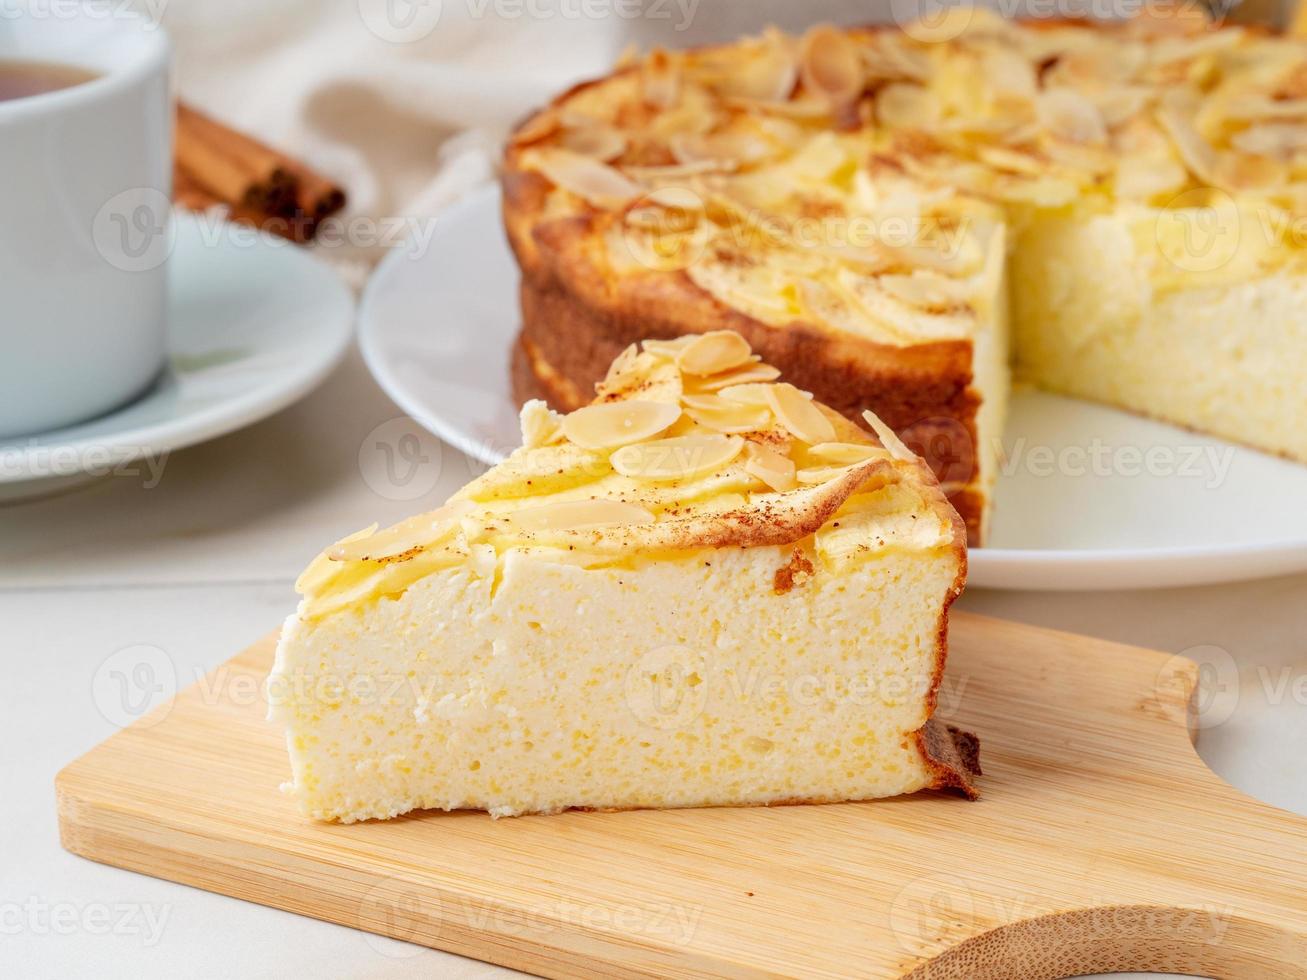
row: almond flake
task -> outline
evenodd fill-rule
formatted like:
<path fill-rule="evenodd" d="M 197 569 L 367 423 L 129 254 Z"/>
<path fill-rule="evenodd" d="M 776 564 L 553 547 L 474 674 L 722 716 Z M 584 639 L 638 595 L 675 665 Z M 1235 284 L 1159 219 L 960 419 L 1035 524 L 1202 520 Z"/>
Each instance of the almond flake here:
<path fill-rule="evenodd" d="M 729 171 L 754 163 L 774 155 L 772 145 L 762 137 L 745 133 L 696 134 L 691 133 L 678 133 L 668 139 L 668 148 L 680 164 L 715 164 L 717 169 Z"/>
<path fill-rule="evenodd" d="M 627 346 L 611 363 L 605 377 L 599 385 L 607 390 L 611 390 L 620 384 L 622 377 L 635 368 L 639 355 L 637 345 L 633 343 Z"/>
<path fill-rule="evenodd" d="M 779 32 L 769 32 L 754 50 L 746 53 L 742 63 L 734 62 L 710 80 L 712 87 L 723 96 L 778 102 L 790 98 L 798 77 L 798 68 L 789 39 Z"/>
<path fill-rule="evenodd" d="M 662 402 L 626 400 L 583 407 L 565 416 L 562 422 L 562 432 L 573 443 L 586 449 L 606 449 L 648 439 L 671 426 L 681 415 L 680 406 Z"/>
<path fill-rule="evenodd" d="M 362 538 L 366 538 L 376 533 L 378 525 L 374 523 L 369 526 L 342 538 L 329 548 L 318 554 L 297 579 L 294 586 L 296 593 L 305 596 L 312 596 L 322 593 L 341 575 L 344 567 L 341 562 L 330 557 L 331 552 L 349 543 Z"/>
<path fill-rule="evenodd" d="M 797 483 L 804 485 L 824 484 L 845 475 L 855 463 L 846 465 L 836 466 L 809 467 L 797 470 L 795 476 Z"/>
<path fill-rule="evenodd" d="M 625 171 L 631 178 L 653 184 L 663 182 L 687 180 L 720 170 L 720 164 L 710 160 L 689 163 L 654 166 L 626 166 Z"/>
<path fill-rule="evenodd" d="M 690 212 L 701 212 L 704 208 L 704 201 L 698 193 L 687 187 L 671 185 L 654 189 L 645 196 L 644 201 L 672 210 Z"/>
<path fill-rule="evenodd" d="M 559 145 L 565 150 L 604 162 L 609 162 L 621 156 L 628 146 L 626 137 L 612 127 L 592 127 L 585 129 L 569 130 L 560 138 Z"/>
<path fill-rule="evenodd" d="M 509 514 L 506 519 L 523 531 L 574 530 L 614 526 L 651 524 L 656 522 L 656 516 L 644 508 L 622 501 L 603 499 L 555 502 L 523 509 Z"/>
<path fill-rule="evenodd" d="M 738 98 L 727 98 L 725 103 L 730 107 L 747 111 L 775 114 L 782 117 L 803 120 L 817 120 L 830 116 L 832 105 L 823 99 L 815 98 L 792 99 L 788 101 L 778 101 Z"/>
<path fill-rule="evenodd" d="M 1038 118 L 1047 131 L 1056 137 L 1076 143 L 1104 143 L 1107 137 L 1107 129 L 1102 114 L 1096 105 L 1083 95 L 1069 88 L 1053 88 L 1040 93 L 1036 101 Z"/>
<path fill-rule="evenodd" d="M 782 492 L 794 489 L 797 485 L 795 465 L 791 459 L 763 446 L 750 442 L 745 447 L 745 457 L 744 468 L 746 472 L 762 481 L 773 491 Z"/>
<path fill-rule="evenodd" d="M 1283 162 L 1270 157 L 1233 152 L 1223 152 L 1216 155 L 1212 179 L 1217 186 L 1231 191 L 1270 190 L 1278 187 L 1288 181 L 1288 170 Z"/>
<path fill-rule="evenodd" d="M 769 407 L 767 390 L 774 386 L 768 383 L 748 382 L 744 383 L 738 383 L 718 390 L 717 394 L 724 399 L 742 404 Z"/>
<path fill-rule="evenodd" d="M 771 419 L 771 411 L 765 406 L 753 406 L 731 401 L 712 394 L 689 394 L 682 397 L 687 413 L 697 424 L 714 431 L 726 433 L 743 433 L 757 431 L 767 426 Z"/>
<path fill-rule="evenodd" d="M 329 549 L 328 556 L 332 561 L 382 561 L 411 551 L 423 549 L 439 542 L 451 534 L 458 524 L 460 518 L 472 510 L 474 506 L 468 501 L 461 499 L 430 512 L 413 516 L 393 526 L 370 535 L 346 539 Z"/>
<path fill-rule="evenodd" d="M 691 334 L 665 340 L 661 339 L 647 339 L 642 341 L 641 345 L 644 352 L 675 360 L 676 355 L 688 345 L 697 339 L 698 335 Z"/>
<path fill-rule="evenodd" d="M 803 392 L 787 382 L 769 385 L 765 392 L 768 404 L 783 427 L 799 440 L 811 444 L 833 441 L 835 436 L 834 426 Z"/>
<path fill-rule="evenodd" d="M 856 47 L 845 32 L 826 23 L 810 28 L 800 42 L 800 76 L 806 90 L 820 95 L 832 107 L 837 109 L 851 105 L 861 96 L 865 83 L 862 61 Z"/>
<path fill-rule="evenodd" d="M 1186 110 L 1183 97 L 1176 93 L 1174 97 L 1166 98 L 1157 113 L 1158 121 L 1171 140 L 1178 154 L 1192 175 L 1208 183 L 1213 183 L 1212 176 L 1215 166 L 1215 152 L 1193 125 L 1191 116 Z"/>
<path fill-rule="evenodd" d="M 863 417 L 881 442 L 883 447 L 896 459 L 904 461 L 914 461 L 919 458 L 901 440 L 895 432 L 870 410 L 863 411 Z"/>
<path fill-rule="evenodd" d="M 715 375 L 749 363 L 752 351 L 745 339 L 733 331 L 711 331 L 697 337 L 677 354 L 676 359 L 678 366 L 684 373 L 698 376 Z"/>
<path fill-rule="evenodd" d="M 1270 156 L 1281 156 L 1307 148 L 1307 125 L 1300 123 L 1265 123 L 1254 125 L 1232 136 L 1230 140 L 1232 146 L 1246 153 Z"/>
<path fill-rule="evenodd" d="M 543 148 L 534 152 L 531 159 L 538 170 L 555 185 L 580 197 L 596 207 L 620 207 L 640 197 L 644 192 L 644 188 L 614 168 L 598 160 L 563 149 Z"/>
<path fill-rule="evenodd" d="M 645 103 L 657 109 L 669 109 L 679 101 L 681 86 L 680 70 L 670 54 L 665 49 L 655 48 L 642 64 L 640 75 L 642 96 Z"/>
<path fill-rule="evenodd" d="M 523 145 L 539 141 L 557 132 L 560 127 L 559 113 L 553 109 L 548 109 L 534 115 L 528 119 L 511 134 L 510 141 L 513 145 Z"/>
<path fill-rule="evenodd" d="M 834 464 L 844 465 L 861 462 L 880 454 L 883 450 L 871 445 L 859 443 L 837 442 L 815 444 L 810 447 L 808 452 L 809 456 Z"/>
<path fill-rule="evenodd" d="M 744 440 L 737 436 L 696 434 L 651 441 L 623 447 L 612 455 L 610 462 L 618 473 L 632 478 L 650 480 L 683 480 L 690 479 L 718 470 L 733 460 L 743 448 Z"/>
<path fill-rule="evenodd" d="M 697 380 L 694 386 L 698 392 L 723 392 L 728 388 L 742 386 L 747 384 L 773 381 L 780 376 L 780 371 L 771 365 L 760 363 L 750 363 L 728 372 Z"/>
<path fill-rule="evenodd" d="M 882 289 L 900 301 L 927 312 L 944 312 L 967 306 L 973 295 L 973 288 L 970 282 L 946 277 L 932 272 L 919 271 L 909 275 L 881 275 L 876 281 Z"/>
<path fill-rule="evenodd" d="M 876 117 L 882 125 L 892 128 L 915 129 L 928 129 L 938 122 L 942 111 L 939 98 L 921 85 L 906 83 L 891 83 L 881 88 L 876 97 L 875 106 Z"/>

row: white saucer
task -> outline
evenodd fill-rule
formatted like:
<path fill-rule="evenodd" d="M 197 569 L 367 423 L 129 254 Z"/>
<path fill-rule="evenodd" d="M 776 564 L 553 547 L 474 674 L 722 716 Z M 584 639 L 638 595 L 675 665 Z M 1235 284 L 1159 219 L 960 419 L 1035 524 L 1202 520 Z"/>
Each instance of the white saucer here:
<path fill-rule="evenodd" d="M 335 272 L 292 244 L 214 218 L 177 214 L 175 247 L 170 259 L 169 364 L 150 389 L 128 405 L 91 421 L 36 435 L 0 439 L 0 500 L 42 495 L 81 482 L 251 424 L 296 401 L 318 384 L 343 356 L 351 337 L 353 298 Z"/>
<path fill-rule="evenodd" d="M 1009 459 L 998 485 L 991 543 L 970 553 L 970 581 L 973 586 L 1033 589 L 1112 589 L 1199 584 L 1287 573 L 1307 567 L 1307 467 L 1108 408 L 1033 391 L 1016 392 L 1003 443 Z M 520 441 L 508 377 L 509 352 L 518 326 L 517 269 L 503 237 L 496 190 L 485 189 L 446 212 L 426 251 L 397 250 L 384 259 L 365 291 L 360 312 L 360 345 L 371 371 L 392 399 L 432 432 L 480 461 L 497 462 Z"/>

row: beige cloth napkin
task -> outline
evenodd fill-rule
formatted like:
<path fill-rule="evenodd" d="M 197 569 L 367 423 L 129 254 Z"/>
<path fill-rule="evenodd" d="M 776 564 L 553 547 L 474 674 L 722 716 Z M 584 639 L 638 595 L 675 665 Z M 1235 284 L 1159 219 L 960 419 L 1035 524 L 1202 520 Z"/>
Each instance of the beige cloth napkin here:
<path fill-rule="evenodd" d="M 303 159 L 346 186 L 350 199 L 337 238 L 314 247 L 358 284 L 385 250 L 469 189 L 492 179 L 501 141 L 512 123 L 574 82 L 606 72 L 627 45 L 679 47 L 734 37 L 772 23 L 796 31 L 821 18 L 849 23 L 891 16 L 900 0 L 840 0 L 803 4 L 771 0 L 266 0 L 135 0 L 136 5 L 162 21 L 175 43 L 177 92 L 197 106 Z"/>
<path fill-rule="evenodd" d="M 513 121 L 580 76 L 597 73 L 616 56 L 619 40 L 607 24 L 531 21 L 524 30 L 499 16 L 479 15 L 479 0 L 168 0 L 161 17 L 174 42 L 176 91 L 193 104 L 313 165 L 347 187 L 350 203 L 331 239 L 314 246 L 356 283 L 386 250 L 467 190 L 492 178 L 499 144 Z"/>

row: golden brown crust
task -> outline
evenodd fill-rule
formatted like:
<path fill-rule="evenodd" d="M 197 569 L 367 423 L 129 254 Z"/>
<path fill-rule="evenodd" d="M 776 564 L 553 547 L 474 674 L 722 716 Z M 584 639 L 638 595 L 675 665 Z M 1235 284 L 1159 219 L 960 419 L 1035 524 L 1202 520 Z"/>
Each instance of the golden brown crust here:
<path fill-rule="evenodd" d="M 958 559 L 958 573 L 941 609 L 937 625 L 934 669 L 927 696 L 926 710 L 929 721 L 914 736 L 924 761 L 936 777 L 934 788 L 954 788 L 974 800 L 979 793 L 971 777 L 980 775 L 979 754 L 979 741 L 975 735 L 951 726 L 944 726 L 934 716 L 938 701 L 938 691 L 947 664 L 949 613 L 952 605 L 965 589 L 968 569 L 967 546 L 968 529 L 959 514 L 952 512 L 953 533 L 952 547 Z M 938 505 L 944 503 L 944 496 L 936 484 L 926 479 L 921 490 Z"/>

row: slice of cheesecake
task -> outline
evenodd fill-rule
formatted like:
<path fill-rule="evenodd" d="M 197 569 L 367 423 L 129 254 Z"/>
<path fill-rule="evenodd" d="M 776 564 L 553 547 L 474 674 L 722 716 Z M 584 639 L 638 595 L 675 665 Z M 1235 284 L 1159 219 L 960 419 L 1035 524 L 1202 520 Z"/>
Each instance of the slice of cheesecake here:
<path fill-rule="evenodd" d="M 679 807 L 863 800 L 946 786 L 974 796 L 976 739 L 932 719 L 945 658 L 949 606 L 963 588 L 966 532 L 927 468 L 872 416 L 878 439 L 783 381 L 734 333 L 718 332 L 630 348 L 614 363 L 593 404 L 562 417 L 535 401 L 522 409 L 523 447 L 437 509 L 385 530 L 368 529 L 344 539 L 317 557 L 297 582 L 303 601 L 285 625 L 269 687 L 272 716 L 286 725 L 295 797 L 310 817 L 346 821 L 391 817 L 416 809 L 484 809 L 497 816 L 587 808 Z"/>

